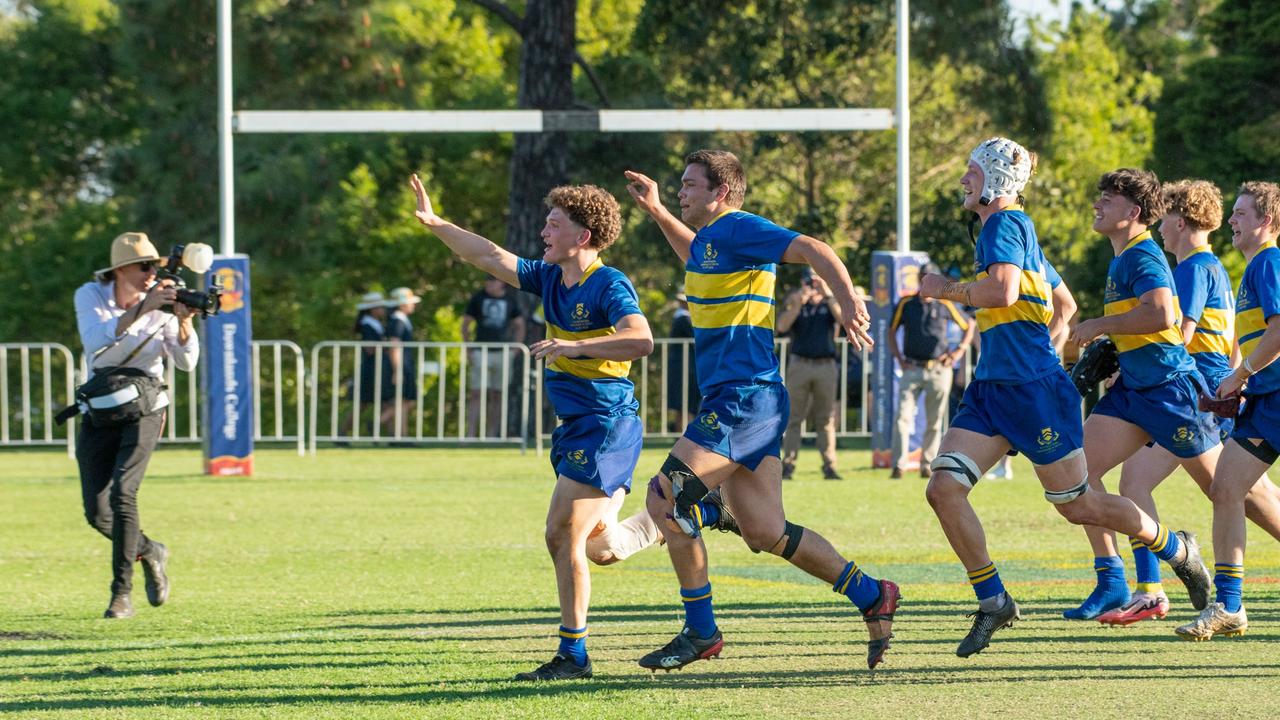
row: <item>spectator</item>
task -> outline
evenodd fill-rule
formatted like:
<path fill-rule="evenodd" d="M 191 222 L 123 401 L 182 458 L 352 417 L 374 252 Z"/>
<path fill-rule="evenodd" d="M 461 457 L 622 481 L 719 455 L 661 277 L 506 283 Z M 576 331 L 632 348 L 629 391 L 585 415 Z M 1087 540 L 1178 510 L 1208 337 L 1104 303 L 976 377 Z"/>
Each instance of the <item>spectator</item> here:
<path fill-rule="evenodd" d="M 389 364 L 386 352 L 382 352 L 381 373 L 378 372 L 378 348 L 372 343 L 380 343 L 386 339 L 385 321 L 387 313 L 386 300 L 382 292 L 372 291 L 364 294 L 356 305 L 357 314 L 353 330 L 362 344 L 356 355 L 357 371 L 359 378 L 358 397 L 354 399 L 353 405 L 340 425 L 348 434 L 355 435 L 355 427 L 367 404 L 374 402 L 380 379 L 382 383 L 381 400 L 391 399 L 390 387 L 387 381 Z"/>
<path fill-rule="evenodd" d="M 482 289 L 473 295 L 467 305 L 462 319 L 461 330 L 463 342 L 501 343 L 525 338 L 525 323 L 515 299 L 508 294 L 506 284 L 493 277 L 487 277 Z M 468 437 L 481 437 L 480 418 L 481 388 L 486 387 L 485 435 L 499 436 L 502 430 L 500 422 L 503 370 L 511 362 L 508 353 L 496 348 L 485 349 L 475 348 L 468 352 L 468 405 L 467 409 Z"/>
<path fill-rule="evenodd" d="M 396 408 L 400 407 L 400 424 L 396 431 L 396 437 L 407 436 L 410 415 L 415 411 L 418 392 L 415 349 L 402 347 L 403 343 L 413 343 L 413 327 L 409 317 L 422 299 L 407 287 L 393 289 L 387 302 L 387 309 L 391 311 L 387 329 L 387 339 L 394 344 L 387 351 L 390 371 L 385 377 L 389 387 L 385 394 L 393 398 L 397 397 L 396 388 L 399 387 L 398 402 L 389 403 L 383 410 L 381 420 L 384 426 L 395 422 Z"/>
<path fill-rule="evenodd" d="M 788 295 L 777 321 L 777 333 L 790 335 L 791 341 L 787 367 L 786 386 L 791 403 L 791 412 L 783 443 L 782 478 L 789 479 L 793 476 L 801 440 L 801 424 L 807 420 L 817 431 L 817 446 L 822 458 L 824 479 L 841 480 L 836 468 L 834 407 L 838 391 L 838 369 L 836 359 L 835 331 L 841 324 L 840 309 L 826 283 L 806 267 L 801 286 Z"/>
<path fill-rule="evenodd" d="M 911 437 L 916 423 L 917 395 L 923 391 L 926 417 L 925 432 L 921 447 L 920 476 L 926 478 L 930 475 L 928 468 L 937 453 L 942 433 L 943 410 L 947 405 L 953 381 L 953 366 L 964 355 L 973 339 L 976 326 L 951 301 L 920 297 L 913 294 L 902 299 L 896 308 L 887 339 L 889 349 L 902 369 L 898 397 L 898 415 L 893 440 L 891 478 L 901 478 Z M 949 349 L 947 341 L 947 326 L 952 321 L 965 332 L 957 347 Z M 935 263 L 925 263 L 921 274 L 941 274 L 940 268 Z M 903 339 L 900 346 L 897 336 L 897 328 L 902 328 Z"/>
<path fill-rule="evenodd" d="M 668 429 L 672 432 L 680 432 L 687 426 L 699 409 L 701 397 L 698 389 L 692 342 L 667 345 L 666 404 L 668 411 Z M 675 295 L 676 307 L 669 336 L 674 339 L 693 339 L 694 333 L 686 295 L 682 286 Z"/>

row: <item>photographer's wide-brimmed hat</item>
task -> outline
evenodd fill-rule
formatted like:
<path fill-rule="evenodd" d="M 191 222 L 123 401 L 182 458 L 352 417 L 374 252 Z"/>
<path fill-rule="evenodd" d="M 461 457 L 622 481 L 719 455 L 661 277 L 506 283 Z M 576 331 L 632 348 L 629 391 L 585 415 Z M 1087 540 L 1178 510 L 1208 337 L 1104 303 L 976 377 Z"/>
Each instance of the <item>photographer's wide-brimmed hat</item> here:
<path fill-rule="evenodd" d="M 403 287 L 393 289 L 387 298 L 386 305 L 390 307 L 396 307 L 401 305 L 419 303 L 422 298 L 416 295 L 410 288 Z"/>
<path fill-rule="evenodd" d="M 356 305 L 356 310 L 367 310 L 386 306 L 386 297 L 380 292 L 376 291 L 372 291 L 364 294 Z"/>
<path fill-rule="evenodd" d="M 136 263 L 160 260 L 157 250 L 145 233 L 137 232 L 126 232 L 116 237 L 112 243 L 110 253 L 111 264 L 107 267 L 95 271 L 94 275 L 105 275 L 117 268 Z"/>

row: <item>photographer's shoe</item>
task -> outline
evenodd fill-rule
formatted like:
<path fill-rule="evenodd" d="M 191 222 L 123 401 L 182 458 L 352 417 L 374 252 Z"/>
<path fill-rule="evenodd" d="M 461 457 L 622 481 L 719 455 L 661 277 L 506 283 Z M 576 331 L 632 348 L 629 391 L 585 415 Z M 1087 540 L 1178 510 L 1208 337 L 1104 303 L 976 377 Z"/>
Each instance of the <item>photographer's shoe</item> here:
<path fill-rule="evenodd" d="M 108 608 L 104 613 L 104 618 L 110 618 L 119 619 L 132 617 L 135 614 L 129 594 L 115 594 L 112 598 Z"/>
<path fill-rule="evenodd" d="M 168 599 L 170 587 L 166 572 L 167 561 L 170 556 L 167 547 L 160 543 L 152 541 L 152 550 L 147 554 L 139 557 L 142 563 L 145 580 L 145 587 L 148 600 L 151 605 L 157 607 L 163 605 Z"/>

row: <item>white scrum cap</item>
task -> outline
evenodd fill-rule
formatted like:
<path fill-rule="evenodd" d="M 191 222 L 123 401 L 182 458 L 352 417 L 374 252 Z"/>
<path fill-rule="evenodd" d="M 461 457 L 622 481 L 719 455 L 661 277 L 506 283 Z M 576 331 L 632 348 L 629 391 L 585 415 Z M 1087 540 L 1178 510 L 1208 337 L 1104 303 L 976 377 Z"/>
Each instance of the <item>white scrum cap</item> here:
<path fill-rule="evenodd" d="M 1000 197 L 1017 197 L 1030 179 L 1032 168 L 1031 154 L 1021 145 L 1009 139 L 1001 137 L 994 137 L 979 144 L 971 153 L 970 160 L 975 163 L 982 169 L 984 176 L 984 183 L 980 196 L 981 205 L 986 205 Z"/>

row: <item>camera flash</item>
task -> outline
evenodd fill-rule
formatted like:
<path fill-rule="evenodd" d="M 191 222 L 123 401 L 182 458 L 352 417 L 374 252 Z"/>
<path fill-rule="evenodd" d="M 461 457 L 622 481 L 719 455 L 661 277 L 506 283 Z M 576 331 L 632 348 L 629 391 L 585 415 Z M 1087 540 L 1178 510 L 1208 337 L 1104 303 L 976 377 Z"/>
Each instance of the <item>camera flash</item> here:
<path fill-rule="evenodd" d="M 212 249 L 209 245 L 201 243 L 192 243 L 187 245 L 183 252 L 182 262 L 185 267 L 198 274 L 206 273 L 211 267 L 213 260 L 213 253 Z"/>

